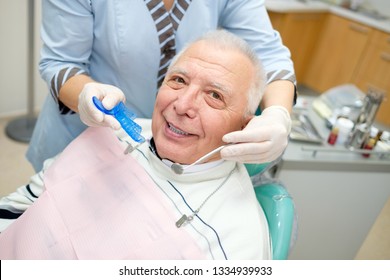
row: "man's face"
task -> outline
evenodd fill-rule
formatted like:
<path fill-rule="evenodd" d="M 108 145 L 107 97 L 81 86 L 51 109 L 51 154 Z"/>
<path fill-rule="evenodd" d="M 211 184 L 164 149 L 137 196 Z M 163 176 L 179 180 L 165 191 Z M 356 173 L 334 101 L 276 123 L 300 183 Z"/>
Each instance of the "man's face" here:
<path fill-rule="evenodd" d="M 161 158 L 166 158 L 178 163 L 187 164 L 191 163 L 217 147 L 223 145 L 222 136 L 231 131 L 241 130 L 249 120 L 249 117 L 243 118 L 247 105 L 247 93 L 250 84 L 254 78 L 254 69 L 248 58 L 236 51 L 216 49 L 207 45 L 203 40 L 192 45 L 172 67 L 158 93 L 153 114 L 152 131 L 158 153 Z M 220 158 L 219 154 L 208 161 Z"/>

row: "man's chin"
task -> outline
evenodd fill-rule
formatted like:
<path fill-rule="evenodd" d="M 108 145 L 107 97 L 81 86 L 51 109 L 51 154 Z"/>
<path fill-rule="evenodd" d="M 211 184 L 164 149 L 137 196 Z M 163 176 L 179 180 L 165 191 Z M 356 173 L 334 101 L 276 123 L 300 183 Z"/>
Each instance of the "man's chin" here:
<path fill-rule="evenodd" d="M 184 164 L 189 161 L 188 152 L 185 151 L 180 148 L 176 148 L 171 147 L 171 149 L 167 150 L 165 147 L 163 148 L 156 147 L 157 149 L 158 154 L 160 158 L 169 160 L 176 163 Z"/>

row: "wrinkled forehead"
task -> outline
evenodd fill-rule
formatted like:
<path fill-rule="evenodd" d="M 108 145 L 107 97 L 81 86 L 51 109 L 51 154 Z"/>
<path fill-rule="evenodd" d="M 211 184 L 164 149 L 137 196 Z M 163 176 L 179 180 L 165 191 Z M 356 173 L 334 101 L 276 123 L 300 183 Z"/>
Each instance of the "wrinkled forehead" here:
<path fill-rule="evenodd" d="M 221 45 L 206 41 L 201 40 L 192 44 L 181 56 L 178 60 L 178 62 L 182 61 L 189 58 L 196 59 L 205 63 L 212 64 L 219 66 L 228 70 L 232 72 L 240 68 L 238 64 L 241 62 L 246 61 L 248 62 L 248 59 L 241 53 L 237 50 L 230 48 L 226 48 Z"/>
<path fill-rule="evenodd" d="M 187 71 L 186 67 L 196 64 L 202 70 L 206 71 L 208 70 L 213 71 L 222 75 L 226 74 L 230 75 L 232 84 L 239 81 L 243 85 L 242 83 L 249 85 L 254 73 L 254 67 L 249 58 L 237 49 L 229 48 L 207 41 L 199 41 L 194 43 L 182 53 L 175 63 L 170 67 L 174 70 Z"/>

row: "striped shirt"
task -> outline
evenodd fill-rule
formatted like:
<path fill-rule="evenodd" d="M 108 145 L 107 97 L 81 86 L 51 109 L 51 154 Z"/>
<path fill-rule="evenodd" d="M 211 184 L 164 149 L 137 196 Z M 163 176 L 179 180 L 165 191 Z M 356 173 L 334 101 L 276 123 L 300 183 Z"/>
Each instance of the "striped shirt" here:
<path fill-rule="evenodd" d="M 171 10 L 167 11 L 164 5 L 164 2 L 160 0 L 144 0 L 147 7 L 154 22 L 156 29 L 159 43 L 160 53 L 160 58 L 159 67 L 157 75 L 157 88 L 161 86 L 170 63 L 177 52 L 176 41 L 175 39 L 177 30 L 181 21 L 190 5 L 192 0 L 179 0 L 175 1 Z M 87 73 L 86 71 L 77 67 L 67 67 L 62 69 L 51 78 L 50 89 L 50 93 L 58 105 L 59 110 L 61 114 L 74 114 L 74 112 L 59 100 L 59 93 L 61 88 L 65 82 L 74 76 Z M 296 78 L 293 71 L 285 69 L 279 69 L 267 73 L 267 83 L 278 80 L 288 80 L 292 82 L 296 85 Z"/>

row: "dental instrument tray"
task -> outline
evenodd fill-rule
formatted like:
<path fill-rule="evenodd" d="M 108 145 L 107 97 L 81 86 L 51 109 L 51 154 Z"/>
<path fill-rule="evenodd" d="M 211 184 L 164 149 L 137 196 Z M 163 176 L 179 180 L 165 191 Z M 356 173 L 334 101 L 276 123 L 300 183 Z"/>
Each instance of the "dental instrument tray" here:
<path fill-rule="evenodd" d="M 292 123 L 290 138 L 291 140 L 296 141 L 307 142 L 317 144 L 321 144 L 323 143 L 323 139 L 314 126 L 307 115 L 303 112 L 295 112 L 293 111 L 291 115 Z"/>
<path fill-rule="evenodd" d="M 123 102 L 118 103 L 115 107 L 110 110 L 108 110 L 104 107 L 102 103 L 98 98 L 94 96 L 92 100 L 96 107 L 102 112 L 106 114 L 114 116 L 118 121 L 129 136 L 135 141 L 139 143 L 145 142 L 145 138 L 141 135 L 142 127 L 132 120 L 136 119 L 136 114 L 126 107 Z"/>

